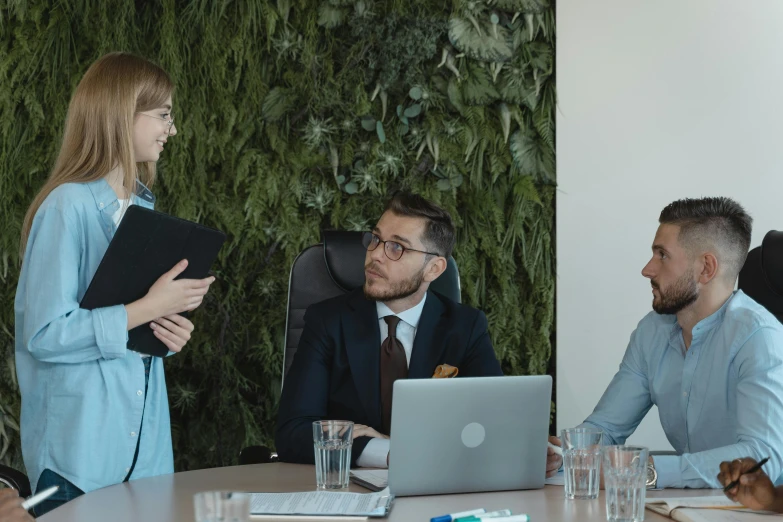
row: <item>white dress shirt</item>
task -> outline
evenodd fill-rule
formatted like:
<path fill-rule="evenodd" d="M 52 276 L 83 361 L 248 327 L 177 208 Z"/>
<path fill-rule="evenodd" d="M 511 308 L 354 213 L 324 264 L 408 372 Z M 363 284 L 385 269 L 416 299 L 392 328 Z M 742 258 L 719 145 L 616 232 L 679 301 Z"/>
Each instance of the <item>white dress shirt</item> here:
<path fill-rule="evenodd" d="M 415 306 L 400 313 L 396 314 L 387 306 L 381 302 L 376 302 L 376 306 L 379 320 L 381 345 L 388 335 L 388 326 L 383 317 L 395 315 L 400 319 L 396 331 L 396 338 L 402 345 L 405 352 L 407 364 L 409 366 L 414 341 L 423 309 L 426 299 L 426 292 L 421 301 Z M 390 439 L 373 438 L 369 442 L 357 460 L 358 467 L 386 468 L 390 444 Z"/>

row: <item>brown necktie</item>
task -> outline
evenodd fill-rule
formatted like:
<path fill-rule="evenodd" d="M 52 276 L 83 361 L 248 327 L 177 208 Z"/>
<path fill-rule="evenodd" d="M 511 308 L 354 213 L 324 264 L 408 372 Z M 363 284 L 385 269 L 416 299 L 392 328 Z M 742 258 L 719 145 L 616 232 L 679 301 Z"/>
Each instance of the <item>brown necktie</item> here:
<path fill-rule="evenodd" d="M 382 430 L 384 434 L 390 435 L 393 385 L 396 380 L 407 378 L 408 371 L 406 355 L 402 345 L 396 336 L 396 328 L 400 321 L 399 317 L 392 315 L 383 318 L 388 326 L 388 336 L 381 345 L 381 365 L 380 380 L 382 415 Z"/>

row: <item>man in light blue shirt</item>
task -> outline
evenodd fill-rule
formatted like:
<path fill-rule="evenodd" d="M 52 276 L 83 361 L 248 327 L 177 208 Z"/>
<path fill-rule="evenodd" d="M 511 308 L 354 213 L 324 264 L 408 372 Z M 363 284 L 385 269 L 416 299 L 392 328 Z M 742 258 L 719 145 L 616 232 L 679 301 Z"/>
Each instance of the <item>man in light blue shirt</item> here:
<path fill-rule="evenodd" d="M 658 408 L 662 426 L 677 455 L 651 457 L 648 466 L 648 486 L 662 488 L 721 488 L 716 476 L 720 462 L 750 456 L 757 460 L 771 458 L 764 468 L 773 477 L 779 477 L 783 468 L 783 361 L 783 326 L 773 315 L 734 286 L 750 245 L 752 220 L 740 205 L 728 198 L 679 199 L 662 210 L 652 250 L 654 255 L 641 272 L 652 284 L 653 311 L 643 318 L 633 333 L 619 369 L 595 409 L 582 426 L 603 429 L 605 444 L 624 444 L 654 403 Z M 562 460 L 549 450 L 547 472 L 558 468 Z"/>

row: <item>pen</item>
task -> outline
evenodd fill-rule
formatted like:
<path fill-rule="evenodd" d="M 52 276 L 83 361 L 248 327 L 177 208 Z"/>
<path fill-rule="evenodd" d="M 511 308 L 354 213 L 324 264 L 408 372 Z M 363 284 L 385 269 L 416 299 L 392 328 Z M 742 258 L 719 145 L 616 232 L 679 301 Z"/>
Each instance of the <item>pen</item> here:
<path fill-rule="evenodd" d="M 485 513 L 487 511 L 483 508 L 479 509 L 440 516 L 431 518 L 431 522 L 452 522 L 459 518 L 464 518 Z"/>
<path fill-rule="evenodd" d="M 755 472 L 759 470 L 769 459 L 769 457 L 766 457 L 753 466 L 749 469 L 741 474 L 742 475 Z M 739 484 L 739 478 L 733 481 L 724 487 L 723 491 L 727 492 L 735 487 Z"/>
<path fill-rule="evenodd" d="M 36 494 L 29 497 L 23 502 L 21 506 L 24 510 L 28 510 L 35 506 L 55 493 L 59 488 L 59 486 L 53 486 L 41 492 Z"/>
<path fill-rule="evenodd" d="M 550 442 L 548 442 L 548 447 L 552 449 L 553 449 L 554 452 L 562 457 L 563 455 L 562 448 L 553 444 Z"/>
<path fill-rule="evenodd" d="M 502 509 L 499 511 L 491 511 L 488 513 L 483 513 L 479 515 L 472 515 L 468 517 L 459 518 L 453 522 L 480 522 L 485 519 L 490 518 L 496 518 L 511 517 L 511 509 Z M 493 520 L 492 522 L 497 522 Z"/>
<path fill-rule="evenodd" d="M 489 517 L 492 519 L 492 522 L 530 522 L 530 515 L 514 515 L 510 516 Z M 468 522 L 484 522 L 489 519 L 485 517 L 480 518 L 474 515 L 475 516 L 462 518 L 458 520 Z"/>
<path fill-rule="evenodd" d="M 458 518 L 453 522 L 476 522 L 485 519 L 491 518 L 506 517 L 511 516 L 511 510 L 507 509 L 485 513 Z"/>

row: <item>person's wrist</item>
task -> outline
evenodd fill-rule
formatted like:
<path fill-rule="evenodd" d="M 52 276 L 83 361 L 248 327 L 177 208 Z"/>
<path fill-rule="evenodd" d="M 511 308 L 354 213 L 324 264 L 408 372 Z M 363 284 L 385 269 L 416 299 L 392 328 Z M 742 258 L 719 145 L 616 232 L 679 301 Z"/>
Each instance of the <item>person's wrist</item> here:
<path fill-rule="evenodd" d="M 769 511 L 774 511 L 779 513 L 783 513 L 783 486 L 778 486 L 773 488 L 773 498 L 769 505 L 765 506 L 765 509 Z"/>
<path fill-rule="evenodd" d="M 647 474 L 646 485 L 647 489 L 655 489 L 657 486 L 658 478 L 657 471 L 655 468 L 654 458 L 651 455 L 648 459 L 647 468 Z"/>
<path fill-rule="evenodd" d="M 158 317 L 155 313 L 154 309 L 147 296 L 146 296 L 138 300 L 125 306 L 128 317 L 128 330 L 149 322 Z"/>

